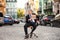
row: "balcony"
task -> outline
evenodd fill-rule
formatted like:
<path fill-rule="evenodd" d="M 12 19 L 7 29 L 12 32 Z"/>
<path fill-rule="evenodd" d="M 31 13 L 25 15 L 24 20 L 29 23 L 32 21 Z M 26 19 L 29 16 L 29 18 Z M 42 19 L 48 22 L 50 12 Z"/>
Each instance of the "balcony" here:
<path fill-rule="evenodd" d="M 0 5 L 1 8 L 3 6 L 1 2 Z"/>
<path fill-rule="evenodd" d="M 5 3 L 0 3 L 0 7 L 4 7 L 4 9 L 6 5 L 5 4 Z"/>

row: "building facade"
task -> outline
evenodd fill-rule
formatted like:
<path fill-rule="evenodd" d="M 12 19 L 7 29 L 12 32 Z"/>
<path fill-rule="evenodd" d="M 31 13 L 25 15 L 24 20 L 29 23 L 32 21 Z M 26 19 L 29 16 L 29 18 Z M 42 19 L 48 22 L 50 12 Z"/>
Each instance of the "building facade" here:
<path fill-rule="evenodd" d="M 6 0 L 0 0 L 0 13 L 1 11 L 4 15 L 6 12 Z"/>
<path fill-rule="evenodd" d="M 52 12 L 52 0 L 39 0 L 39 8 L 40 14 L 49 14 Z M 48 13 L 48 12 L 49 12 L 50 13 Z"/>
<path fill-rule="evenodd" d="M 59 14 L 60 12 L 60 0 L 53 0 L 53 11 L 54 15 Z"/>
<path fill-rule="evenodd" d="M 10 15 L 15 18 L 17 18 L 17 3 L 16 5 L 17 1 L 18 0 L 6 0 L 6 13 Z"/>

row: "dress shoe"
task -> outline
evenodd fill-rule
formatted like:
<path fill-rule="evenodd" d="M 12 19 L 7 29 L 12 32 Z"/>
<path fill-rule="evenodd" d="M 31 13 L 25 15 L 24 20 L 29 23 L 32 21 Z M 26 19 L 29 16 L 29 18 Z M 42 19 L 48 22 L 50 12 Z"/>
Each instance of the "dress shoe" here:
<path fill-rule="evenodd" d="M 29 37 L 29 35 L 26 35 L 24 39 L 28 39 Z"/>

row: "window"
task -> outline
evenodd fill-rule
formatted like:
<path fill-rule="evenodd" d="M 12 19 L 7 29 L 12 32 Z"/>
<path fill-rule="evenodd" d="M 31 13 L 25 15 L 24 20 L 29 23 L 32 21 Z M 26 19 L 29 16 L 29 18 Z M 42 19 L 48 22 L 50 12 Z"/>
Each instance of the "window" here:
<path fill-rule="evenodd" d="M 2 3 L 0 3 L 0 7 L 2 7 Z"/>
<path fill-rule="evenodd" d="M 17 2 L 17 0 L 6 0 L 6 2 Z"/>
<path fill-rule="evenodd" d="M 15 2 L 15 0 L 11 0 L 14 2 Z"/>
<path fill-rule="evenodd" d="M 7 3 L 9 0 L 6 0 Z"/>
<path fill-rule="evenodd" d="M 9 1 L 12 2 L 12 0 Z"/>
<path fill-rule="evenodd" d="M 0 17 L 3 17 L 3 13 L 1 11 L 0 13 Z"/>

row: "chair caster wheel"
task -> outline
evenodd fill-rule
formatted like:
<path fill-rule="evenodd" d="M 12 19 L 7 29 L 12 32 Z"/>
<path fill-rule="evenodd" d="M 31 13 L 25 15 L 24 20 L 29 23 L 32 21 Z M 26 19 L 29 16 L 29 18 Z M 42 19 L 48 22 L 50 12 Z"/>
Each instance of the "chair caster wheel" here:
<path fill-rule="evenodd" d="M 35 37 L 38 38 L 38 36 Z"/>

